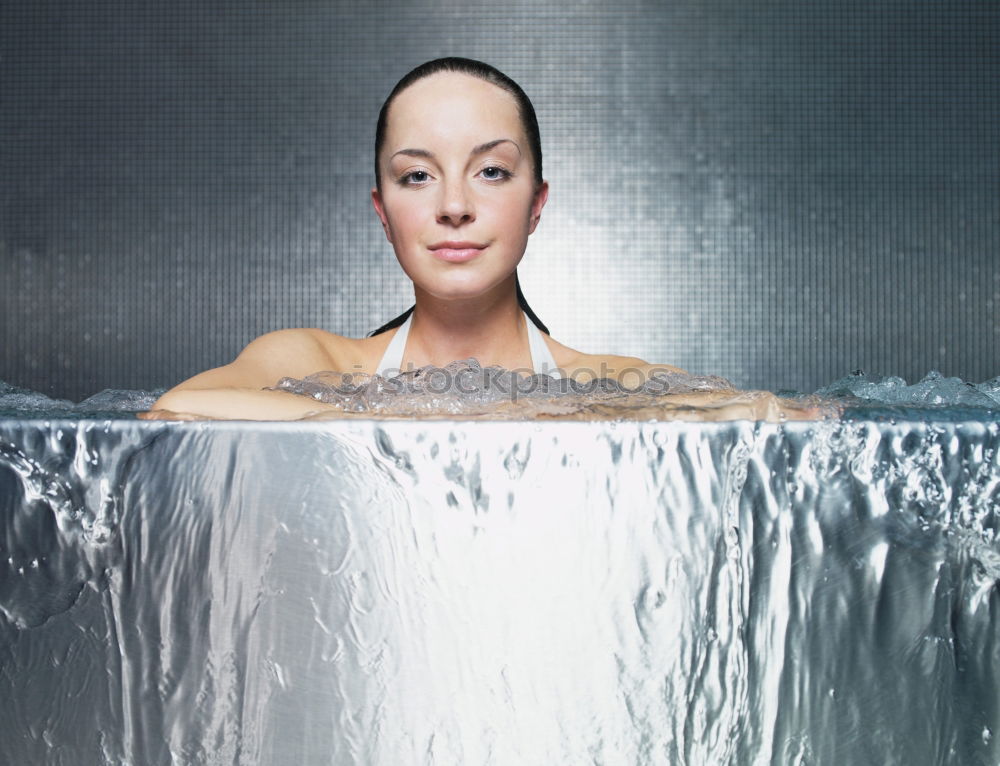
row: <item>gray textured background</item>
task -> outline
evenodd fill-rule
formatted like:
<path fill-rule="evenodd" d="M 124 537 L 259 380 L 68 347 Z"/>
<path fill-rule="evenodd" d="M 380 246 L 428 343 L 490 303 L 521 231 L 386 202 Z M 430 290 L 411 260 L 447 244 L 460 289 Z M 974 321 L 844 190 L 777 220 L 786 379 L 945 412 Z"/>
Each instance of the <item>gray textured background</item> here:
<path fill-rule="evenodd" d="M 932 369 L 978 381 L 1000 374 L 1000 10 L 998 2 L 908 2 L 692 0 L 665 3 L 381 2 L 363 6 L 338 2 L 1 0 L 0 25 L 0 380 L 76 399 L 106 387 L 151 388 L 228 361 L 256 334 L 285 326 L 317 326 L 348 335 L 363 334 L 408 306 L 412 295 L 370 208 L 372 134 L 379 105 L 396 79 L 417 63 L 443 54 L 489 60 L 519 81 L 537 104 L 551 197 L 520 273 L 528 299 L 559 340 L 587 351 L 624 353 L 729 377 L 743 386 L 811 390 L 854 369 L 916 378 Z"/>

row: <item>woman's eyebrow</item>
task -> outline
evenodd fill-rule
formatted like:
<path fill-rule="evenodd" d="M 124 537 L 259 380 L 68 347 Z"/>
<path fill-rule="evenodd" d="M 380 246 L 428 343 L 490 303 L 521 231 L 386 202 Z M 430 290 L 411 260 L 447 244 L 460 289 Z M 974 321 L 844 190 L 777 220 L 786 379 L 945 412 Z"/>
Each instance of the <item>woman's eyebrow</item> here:
<path fill-rule="evenodd" d="M 391 156 L 394 157 L 401 155 L 431 159 L 435 156 L 431 152 L 426 150 L 413 148 L 406 148 L 408 149 L 403 149 L 396 152 Z"/>
<path fill-rule="evenodd" d="M 521 151 L 520 148 L 516 142 L 511 139 L 505 138 L 500 138 L 479 145 L 474 148 L 471 153 L 473 155 L 481 154 L 489 151 L 502 143 L 511 143 L 517 150 L 520 155 Z M 393 157 L 400 155 L 430 159 L 433 159 L 435 155 L 428 150 L 416 148 L 407 148 L 394 152 Z"/>
<path fill-rule="evenodd" d="M 517 150 L 519 154 L 521 153 L 520 148 L 517 143 L 510 139 L 506 138 L 500 138 L 480 145 L 474 148 L 471 154 L 475 155 L 487 152 L 499 145 L 506 142 L 512 144 Z"/>

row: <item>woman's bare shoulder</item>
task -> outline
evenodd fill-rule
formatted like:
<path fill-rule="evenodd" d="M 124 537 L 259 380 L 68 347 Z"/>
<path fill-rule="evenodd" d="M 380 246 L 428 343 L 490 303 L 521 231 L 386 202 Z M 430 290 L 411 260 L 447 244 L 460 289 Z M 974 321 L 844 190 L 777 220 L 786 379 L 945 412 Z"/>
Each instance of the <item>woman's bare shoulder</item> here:
<path fill-rule="evenodd" d="M 300 377 L 322 371 L 351 372 L 369 372 L 373 370 L 388 344 L 391 332 L 376 337 L 352 338 L 316 328 L 297 328 L 274 331 L 263 335 L 251 342 L 235 361 L 247 360 L 282 371 L 281 377 Z"/>
<path fill-rule="evenodd" d="M 297 377 L 324 369 L 328 369 L 342 355 L 350 340 L 317 328 L 291 328 L 269 332 L 254 339 L 241 351 L 232 364 L 240 367 L 268 370 L 268 374 L 280 371 L 283 376 L 293 376 Z"/>
<path fill-rule="evenodd" d="M 589 354 L 578 351 L 549 338 L 557 363 L 567 376 L 583 381 L 606 378 L 616 380 L 627 385 L 639 385 L 651 375 L 657 372 L 685 373 L 685 371 L 675 366 L 666 364 L 651 364 L 640 358 L 620 355 L 604 354 Z"/>
<path fill-rule="evenodd" d="M 346 372 L 367 371 L 367 367 L 377 364 L 378 355 L 388 342 L 384 337 L 358 339 L 345 337 L 318 328 L 293 328 L 269 332 L 253 339 L 231 363 L 200 373 L 178 385 L 178 389 L 233 388 L 258 388 L 275 385 L 282 377 L 301 378 L 317 372 L 330 371 Z"/>

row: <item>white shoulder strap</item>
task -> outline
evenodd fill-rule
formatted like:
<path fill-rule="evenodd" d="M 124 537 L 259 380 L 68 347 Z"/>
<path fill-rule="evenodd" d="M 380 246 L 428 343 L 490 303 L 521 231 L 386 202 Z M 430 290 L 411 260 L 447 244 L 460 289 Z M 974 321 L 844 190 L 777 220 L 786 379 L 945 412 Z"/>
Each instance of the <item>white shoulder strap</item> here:
<path fill-rule="evenodd" d="M 557 379 L 563 377 L 562 372 L 558 367 L 551 352 L 546 344 L 541 332 L 525 315 L 532 366 L 535 374 L 545 374 Z M 387 378 L 397 375 L 402 371 L 402 362 L 413 313 L 398 327 L 377 367 L 377 374 Z"/>
<path fill-rule="evenodd" d="M 386 378 L 392 377 L 401 373 L 404 353 L 412 316 L 412 312 L 404 322 L 398 327 L 377 367 L 376 374 Z"/>
<path fill-rule="evenodd" d="M 541 332 L 525 314 L 529 343 L 529 349 L 532 361 L 532 368 L 536 374 L 544 374 L 557 379 L 564 377 L 561 371 L 558 367 L 550 350 L 547 345 Z"/>

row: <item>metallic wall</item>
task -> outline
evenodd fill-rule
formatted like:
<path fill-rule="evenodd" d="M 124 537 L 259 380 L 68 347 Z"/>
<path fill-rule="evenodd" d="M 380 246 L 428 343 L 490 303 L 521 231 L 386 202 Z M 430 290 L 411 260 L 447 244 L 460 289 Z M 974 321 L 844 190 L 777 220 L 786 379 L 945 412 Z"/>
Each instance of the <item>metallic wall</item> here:
<path fill-rule="evenodd" d="M 552 196 L 521 270 L 526 295 L 557 338 L 582 350 L 624 353 L 729 377 L 743 386 L 812 389 L 857 368 L 915 378 L 932 369 L 978 381 L 1000 374 L 1000 5 L 990 0 L 942 3 L 702 0 L 547 3 L 432 0 L 367 4 L 328 2 L 37 0 L 0 6 L 0 380 L 78 399 L 104 387 L 151 388 L 230 360 L 249 339 L 272 328 L 308 325 L 350 335 L 363 334 L 409 305 L 411 291 L 369 209 L 372 132 L 379 104 L 397 78 L 415 64 L 438 55 L 465 55 L 490 61 L 522 83 L 539 110 Z"/>

